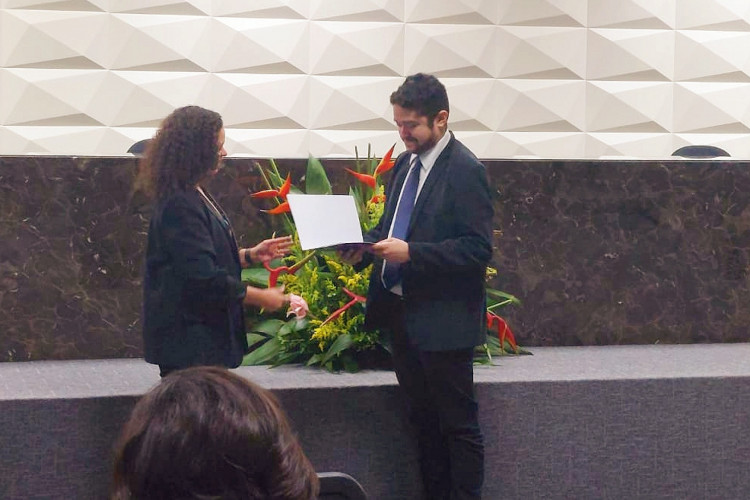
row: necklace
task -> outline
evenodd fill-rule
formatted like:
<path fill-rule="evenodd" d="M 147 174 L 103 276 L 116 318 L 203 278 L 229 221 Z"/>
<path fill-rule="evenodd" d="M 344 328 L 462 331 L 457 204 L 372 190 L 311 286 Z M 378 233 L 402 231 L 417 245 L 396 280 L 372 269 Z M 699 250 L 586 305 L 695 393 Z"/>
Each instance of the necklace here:
<path fill-rule="evenodd" d="M 232 230 L 229 221 L 223 211 L 218 208 L 218 207 L 212 200 L 203 190 L 200 186 L 196 186 L 196 189 L 204 200 L 208 207 L 231 232 Z"/>
<path fill-rule="evenodd" d="M 198 191 L 206 203 L 208 204 L 209 208 L 213 210 L 216 214 L 221 215 L 222 220 L 224 218 L 222 213 L 221 212 L 218 208 L 206 194 L 200 186 L 196 186 L 197 191 Z"/>

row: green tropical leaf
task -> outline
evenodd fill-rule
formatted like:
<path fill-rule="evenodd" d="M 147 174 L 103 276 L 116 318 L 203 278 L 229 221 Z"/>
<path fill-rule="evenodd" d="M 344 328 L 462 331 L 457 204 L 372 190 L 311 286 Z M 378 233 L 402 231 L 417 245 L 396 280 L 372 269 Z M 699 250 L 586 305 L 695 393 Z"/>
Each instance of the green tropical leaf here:
<path fill-rule="evenodd" d="M 336 338 L 336 339 L 331 345 L 328 350 L 324 355 L 321 361 L 322 364 L 326 364 L 335 356 L 341 352 L 352 346 L 353 342 L 352 337 L 348 334 L 342 334 Z"/>
<path fill-rule="evenodd" d="M 505 353 L 500 348 L 500 344 L 499 340 L 497 336 L 488 334 L 486 338 L 486 344 L 484 344 L 487 351 L 490 355 L 494 355 L 497 356 Z"/>
<path fill-rule="evenodd" d="M 495 303 L 514 304 L 521 304 L 521 301 L 516 297 L 512 295 L 505 292 L 487 287 L 486 290 L 489 303 L 491 298 Z"/>
<path fill-rule="evenodd" d="M 308 161 L 305 179 L 307 194 L 332 194 L 332 190 L 330 182 L 320 161 L 316 158 L 309 156 Z"/>
<path fill-rule="evenodd" d="M 364 228 L 368 221 L 368 216 L 366 208 L 366 202 L 360 189 L 354 187 L 350 187 L 348 194 L 355 199 L 355 207 L 356 207 L 361 226 Z"/>
<path fill-rule="evenodd" d="M 344 370 L 349 373 L 355 373 L 359 371 L 359 366 L 355 359 L 351 356 L 346 353 L 341 355 L 340 360 Z"/>
<path fill-rule="evenodd" d="M 259 343 L 268 339 L 268 336 L 259 334 L 257 333 L 249 333 L 248 332 L 247 337 L 248 346 L 251 347 Z"/>
<path fill-rule="evenodd" d="M 297 357 L 299 356 L 299 352 L 283 352 L 276 358 L 271 367 L 276 367 L 285 364 L 294 362 Z"/>
<path fill-rule="evenodd" d="M 296 332 L 304 331 L 308 328 L 309 324 L 309 320 L 306 318 L 299 319 L 293 318 L 287 322 L 292 326 L 293 331 Z"/>
<path fill-rule="evenodd" d="M 289 321 L 291 322 L 284 322 L 280 328 L 279 328 L 277 336 L 280 337 L 284 337 L 288 335 L 294 331 L 294 328 L 293 321 Z"/>
<path fill-rule="evenodd" d="M 282 346 L 280 340 L 276 337 L 271 337 L 269 340 L 257 349 L 245 356 L 242 363 L 243 366 L 256 365 L 271 364 L 272 362 L 277 356 L 281 350 Z"/>
<path fill-rule="evenodd" d="M 509 354 L 522 355 L 531 355 L 533 354 L 529 351 L 519 346 L 517 351 L 515 351 L 511 345 L 506 341 L 504 344 L 505 344 L 505 352 Z"/>
<path fill-rule="evenodd" d="M 241 271 L 241 280 L 244 282 L 250 283 L 251 285 L 259 287 L 267 287 L 270 273 L 264 268 L 246 268 Z"/>
<path fill-rule="evenodd" d="M 285 321 L 278 319 L 268 319 L 254 325 L 249 329 L 253 332 L 263 333 L 267 336 L 276 336 L 280 328 L 284 325 Z"/>
<path fill-rule="evenodd" d="M 491 357 L 490 357 L 485 354 L 486 355 L 475 356 L 473 363 L 476 365 L 482 365 L 491 366 L 493 365 L 493 361 Z"/>
<path fill-rule="evenodd" d="M 322 358 L 322 354 L 315 354 L 309 358 L 306 364 L 307 366 L 311 366 L 320 362 Z"/>
<path fill-rule="evenodd" d="M 280 188 L 283 183 L 285 179 L 280 176 L 276 171 L 272 170 L 268 172 L 268 179 L 270 183 L 272 188 L 276 189 Z"/>

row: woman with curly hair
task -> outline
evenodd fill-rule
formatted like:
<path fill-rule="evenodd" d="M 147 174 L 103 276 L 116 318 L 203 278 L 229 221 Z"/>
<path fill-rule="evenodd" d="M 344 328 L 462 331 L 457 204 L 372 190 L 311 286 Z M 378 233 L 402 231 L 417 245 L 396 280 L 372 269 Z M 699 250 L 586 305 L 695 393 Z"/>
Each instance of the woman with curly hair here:
<path fill-rule="evenodd" d="M 225 134 L 221 117 L 218 113 L 196 106 L 187 106 L 176 110 L 166 117 L 148 146 L 141 162 L 141 173 L 148 189 L 155 196 L 155 205 L 149 228 L 143 285 L 143 333 L 146 362 L 159 364 L 161 377 L 174 370 L 199 365 L 217 365 L 232 368 L 239 365 L 248 348 L 244 323 L 243 306 L 255 306 L 270 310 L 279 309 L 289 301 L 282 288 L 256 288 L 243 284 L 240 279 L 241 269 L 256 261 L 266 262 L 286 254 L 293 242 L 290 236 L 265 240 L 251 248 L 238 248 L 228 217 L 207 190 L 206 184 L 219 170 L 226 152 L 224 148 Z"/>
<path fill-rule="evenodd" d="M 304 454 L 276 398 L 267 390 L 225 369 L 216 367 L 197 367 L 176 372 L 166 377 L 137 403 L 123 429 L 115 450 L 112 500 L 165 500 L 210 499 L 234 500 L 314 500 L 318 494 L 318 479 L 312 466 Z"/>

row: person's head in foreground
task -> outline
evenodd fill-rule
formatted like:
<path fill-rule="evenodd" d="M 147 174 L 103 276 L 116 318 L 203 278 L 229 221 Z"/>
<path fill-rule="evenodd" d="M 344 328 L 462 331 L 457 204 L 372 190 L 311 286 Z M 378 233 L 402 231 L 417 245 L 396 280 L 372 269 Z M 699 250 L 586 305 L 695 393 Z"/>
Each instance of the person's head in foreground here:
<path fill-rule="evenodd" d="M 112 499 L 163 500 L 211 499 L 234 500 L 276 499 L 281 500 L 309 500 L 317 498 L 319 485 L 316 473 L 300 447 L 276 398 L 267 390 L 223 368 L 213 367 L 195 367 L 171 373 L 137 403 L 123 429 L 116 447 Z"/>

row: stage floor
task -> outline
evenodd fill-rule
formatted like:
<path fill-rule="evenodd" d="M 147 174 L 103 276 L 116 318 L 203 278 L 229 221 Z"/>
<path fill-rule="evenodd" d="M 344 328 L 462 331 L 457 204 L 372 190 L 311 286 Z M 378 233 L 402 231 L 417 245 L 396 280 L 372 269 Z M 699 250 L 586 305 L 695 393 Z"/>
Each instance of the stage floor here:
<path fill-rule="evenodd" d="M 532 356 L 504 356 L 494 358 L 495 366 L 475 366 L 475 381 L 479 384 L 562 381 L 609 380 L 722 377 L 750 377 L 750 343 L 731 344 L 654 345 L 569 347 L 531 347 Z M 122 359 L 66 361 L 10 362 L 0 363 L 0 400 L 25 399 L 81 398 L 104 396 L 136 396 L 142 394 L 159 381 L 158 368 L 137 359 Z M 283 366 L 270 369 L 266 366 L 238 367 L 237 372 L 271 390 L 396 385 L 396 380 L 393 372 L 368 370 L 353 374 L 344 373 L 332 374 L 319 369 L 296 366 Z"/>

